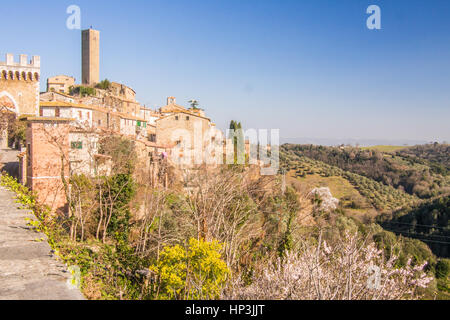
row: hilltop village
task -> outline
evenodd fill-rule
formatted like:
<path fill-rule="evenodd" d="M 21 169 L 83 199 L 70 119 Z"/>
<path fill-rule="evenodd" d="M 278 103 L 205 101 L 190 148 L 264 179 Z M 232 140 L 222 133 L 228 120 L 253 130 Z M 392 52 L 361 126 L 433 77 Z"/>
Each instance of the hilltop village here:
<path fill-rule="evenodd" d="M 41 201 L 54 209 L 65 208 L 67 200 L 64 190 L 64 179 L 77 174 L 95 175 L 100 173 L 107 174 L 111 170 L 111 160 L 99 152 L 99 142 L 104 136 L 117 135 L 133 141 L 140 163 L 154 167 L 154 172 L 158 172 L 163 163 L 175 164 L 188 166 L 193 163 L 193 158 L 200 159 L 199 164 L 206 158 L 211 159 L 208 164 L 212 165 L 221 163 L 227 148 L 233 150 L 233 145 L 224 142 L 222 133 L 194 100 L 188 108 L 178 105 L 175 97 L 168 97 L 166 105 L 154 111 L 140 104 L 136 99 L 136 91 L 124 84 L 106 80 L 100 81 L 100 32 L 92 29 L 82 30 L 82 84 L 76 84 L 76 78 L 65 75 L 58 75 L 48 78 L 45 92 L 41 92 L 41 83 L 40 56 L 33 56 L 29 62 L 27 55 L 21 55 L 18 62 L 14 61 L 14 54 L 6 54 L 6 62 L 0 62 L 0 109 L 3 114 L 8 114 L 27 123 L 25 146 L 19 156 L 19 181 L 37 193 Z M 3 128 L 0 138 L 0 148 L 8 147 L 7 129 Z M 167 184 L 163 175 L 160 183 Z M 156 173 L 152 180 L 158 180 Z"/>
<path fill-rule="evenodd" d="M 81 32 L 82 44 L 81 81 L 62 73 L 48 78 L 44 92 L 41 82 L 41 58 L 20 55 L 18 62 L 11 53 L 0 64 L 0 134 L 1 164 L 14 164 L 14 175 L 0 174 L 0 270 L 0 298 L 41 298 L 48 294 L 58 294 L 49 281 L 55 278 L 54 255 L 79 272 L 78 285 L 86 299 L 200 300 L 209 299 L 250 300 L 300 300 L 449 299 L 450 268 L 448 223 L 450 203 L 450 146 L 437 144 L 393 149 L 386 151 L 348 146 L 276 145 L 278 130 L 271 130 L 269 146 L 264 136 L 268 130 L 242 130 L 241 123 L 231 120 L 230 127 L 234 132 L 222 133 L 193 99 L 188 108 L 178 104 L 175 97 L 167 97 L 164 107 L 151 109 L 136 101 L 136 92 L 125 84 L 100 78 L 100 32 L 89 28 Z M 375 265 L 383 276 L 383 285 L 373 279 L 370 272 Z M 36 220 L 26 216 L 33 212 Z"/>

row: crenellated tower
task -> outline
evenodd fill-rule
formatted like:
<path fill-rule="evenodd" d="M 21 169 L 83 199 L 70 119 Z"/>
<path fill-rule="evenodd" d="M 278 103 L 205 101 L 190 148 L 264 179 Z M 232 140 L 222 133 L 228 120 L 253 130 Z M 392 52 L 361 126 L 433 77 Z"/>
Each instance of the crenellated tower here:
<path fill-rule="evenodd" d="M 39 115 L 40 72 L 40 56 L 33 56 L 30 62 L 27 59 L 27 55 L 21 54 L 18 62 L 14 61 L 14 54 L 6 54 L 6 61 L 0 61 L 0 108 L 7 111 L 13 112 L 17 115 Z"/>

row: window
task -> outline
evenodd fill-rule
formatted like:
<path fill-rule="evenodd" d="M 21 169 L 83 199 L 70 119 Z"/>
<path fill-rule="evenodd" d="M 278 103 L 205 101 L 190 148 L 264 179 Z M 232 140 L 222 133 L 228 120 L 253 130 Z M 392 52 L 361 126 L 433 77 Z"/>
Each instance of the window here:
<path fill-rule="evenodd" d="M 75 142 L 71 142 L 71 148 L 74 149 L 82 149 L 82 141 L 73 141 Z"/>
<path fill-rule="evenodd" d="M 150 141 L 152 142 L 156 142 L 156 134 L 150 134 Z"/>
<path fill-rule="evenodd" d="M 61 108 L 57 107 L 55 109 L 55 117 L 60 117 L 60 109 Z"/>
<path fill-rule="evenodd" d="M 178 121 L 179 120 L 179 116 L 175 116 L 175 120 Z"/>
<path fill-rule="evenodd" d="M 39 110 L 39 116 L 42 117 L 43 117 L 43 110 L 42 106 Z"/>
<path fill-rule="evenodd" d="M 190 119 L 190 117 L 188 116 L 186 116 L 186 121 L 189 121 Z"/>
<path fill-rule="evenodd" d="M 31 145 L 29 142 L 27 145 L 27 167 L 30 167 L 31 165 Z"/>

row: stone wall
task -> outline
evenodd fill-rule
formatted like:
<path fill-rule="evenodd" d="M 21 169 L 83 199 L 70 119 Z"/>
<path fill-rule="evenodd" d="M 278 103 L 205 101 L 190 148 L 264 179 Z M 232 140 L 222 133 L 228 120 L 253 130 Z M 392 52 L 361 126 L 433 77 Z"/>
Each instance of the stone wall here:
<path fill-rule="evenodd" d="M 96 127 L 109 129 L 108 117 L 108 113 L 104 111 L 102 111 L 98 109 L 93 109 L 93 126 Z"/>
<path fill-rule="evenodd" d="M 181 135 L 177 135 L 177 131 L 182 132 L 179 130 L 185 130 L 189 133 L 190 137 L 190 144 L 193 148 L 195 142 L 195 135 L 201 135 L 202 138 L 205 132 L 211 128 L 210 124 L 210 120 L 206 118 L 198 117 L 194 115 L 186 113 L 175 113 L 164 118 L 158 119 L 156 122 L 156 127 L 157 143 L 165 145 L 173 145 L 176 141 L 183 140 L 183 137 Z"/>
<path fill-rule="evenodd" d="M 72 130 L 69 134 L 69 144 L 70 152 L 69 150 L 70 172 L 71 175 L 79 175 L 83 174 L 89 176 L 94 176 L 96 172 L 96 167 L 95 156 L 98 152 L 98 144 L 99 138 L 98 134 L 86 131 L 80 130 Z"/>
<path fill-rule="evenodd" d="M 105 96 L 104 99 L 103 104 L 118 112 L 124 113 L 127 114 L 136 115 L 136 116 L 140 115 L 140 111 L 141 105 L 137 102 L 132 100 L 128 100 L 120 97 L 109 95 L 111 96 Z"/>
<path fill-rule="evenodd" d="M 179 161 L 187 164 L 191 162 L 198 164 L 202 163 L 206 161 L 205 157 L 207 152 L 211 160 L 209 149 L 212 145 L 213 141 L 220 141 L 213 138 L 214 137 L 218 138 L 218 132 L 208 118 L 198 116 L 188 113 L 182 112 L 178 112 L 160 119 L 156 121 L 156 143 L 163 145 L 174 146 L 172 157 L 174 161 Z M 221 144 L 217 156 L 223 153 Z M 211 159 L 216 162 L 218 160 Z"/>

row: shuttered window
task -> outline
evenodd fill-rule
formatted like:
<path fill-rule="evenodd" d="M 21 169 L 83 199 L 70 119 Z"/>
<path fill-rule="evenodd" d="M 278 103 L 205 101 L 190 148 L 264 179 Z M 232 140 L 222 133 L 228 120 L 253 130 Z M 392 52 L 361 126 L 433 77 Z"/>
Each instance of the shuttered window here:
<path fill-rule="evenodd" d="M 82 141 L 73 141 L 75 142 L 71 142 L 71 148 L 74 149 L 82 149 Z"/>

